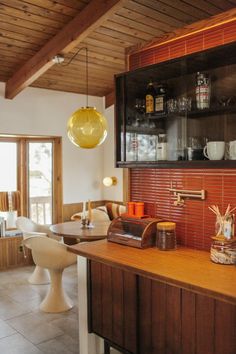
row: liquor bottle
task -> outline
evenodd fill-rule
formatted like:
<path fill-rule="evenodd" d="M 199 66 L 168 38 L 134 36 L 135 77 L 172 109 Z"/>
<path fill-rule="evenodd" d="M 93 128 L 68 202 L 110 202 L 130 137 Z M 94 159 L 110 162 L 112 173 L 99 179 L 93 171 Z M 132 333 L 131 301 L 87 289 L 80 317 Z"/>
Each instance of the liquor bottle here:
<path fill-rule="evenodd" d="M 167 89 L 166 85 L 162 84 L 161 84 L 157 86 L 157 89 L 155 99 L 155 113 L 162 114 L 166 113 L 167 105 Z"/>
<path fill-rule="evenodd" d="M 150 79 L 150 83 L 149 81 L 146 91 L 145 97 L 145 101 L 146 113 L 149 114 L 153 114 L 154 112 L 154 100 L 156 95 L 156 91 L 154 87 L 152 79 Z"/>
<path fill-rule="evenodd" d="M 197 109 L 206 109 L 210 107 L 210 79 L 208 75 L 209 74 L 206 74 L 198 72 L 196 78 L 196 101 Z"/>

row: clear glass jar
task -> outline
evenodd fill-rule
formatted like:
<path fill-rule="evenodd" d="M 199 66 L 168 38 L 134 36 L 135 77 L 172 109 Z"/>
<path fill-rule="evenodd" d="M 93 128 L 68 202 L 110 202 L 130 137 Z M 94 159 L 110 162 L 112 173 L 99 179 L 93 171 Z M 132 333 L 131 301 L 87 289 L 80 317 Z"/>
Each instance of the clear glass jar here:
<path fill-rule="evenodd" d="M 176 234 L 175 230 L 176 228 L 176 224 L 173 222 L 159 222 L 157 225 L 157 247 L 161 250 L 171 250 L 176 249 Z"/>
<path fill-rule="evenodd" d="M 214 263 L 225 264 L 225 265 L 230 264 L 236 264 L 236 244 L 234 240 L 230 241 L 226 240 L 218 240 L 214 239 L 211 245 L 210 254 L 210 258 Z"/>
<path fill-rule="evenodd" d="M 158 137 L 158 141 L 156 147 L 156 159 L 157 161 L 162 160 L 167 160 L 167 138 L 166 134 L 159 134 Z"/>

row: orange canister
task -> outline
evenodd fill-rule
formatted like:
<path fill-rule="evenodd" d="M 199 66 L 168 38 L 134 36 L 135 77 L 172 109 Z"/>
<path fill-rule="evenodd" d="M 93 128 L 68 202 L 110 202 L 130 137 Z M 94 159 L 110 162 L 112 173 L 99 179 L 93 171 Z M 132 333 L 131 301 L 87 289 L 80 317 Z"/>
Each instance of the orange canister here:
<path fill-rule="evenodd" d="M 133 216 L 134 216 L 135 212 L 135 202 L 127 202 L 127 211 L 128 215 Z"/>
<path fill-rule="evenodd" d="M 140 217 L 144 215 L 144 203 L 142 202 L 135 202 L 135 207 L 134 205 L 135 212 L 135 216 Z"/>

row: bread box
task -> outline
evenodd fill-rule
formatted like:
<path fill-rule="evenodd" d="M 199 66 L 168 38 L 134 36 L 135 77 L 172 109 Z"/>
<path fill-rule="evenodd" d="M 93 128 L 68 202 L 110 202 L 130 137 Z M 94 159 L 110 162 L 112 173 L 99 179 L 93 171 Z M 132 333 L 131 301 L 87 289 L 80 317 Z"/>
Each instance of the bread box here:
<path fill-rule="evenodd" d="M 108 229 L 107 237 L 108 241 L 139 248 L 145 248 L 154 246 L 156 241 L 156 233 L 157 229 L 156 224 L 163 220 L 156 218 L 141 218 L 139 219 L 121 216 L 113 220 L 110 225 Z"/>

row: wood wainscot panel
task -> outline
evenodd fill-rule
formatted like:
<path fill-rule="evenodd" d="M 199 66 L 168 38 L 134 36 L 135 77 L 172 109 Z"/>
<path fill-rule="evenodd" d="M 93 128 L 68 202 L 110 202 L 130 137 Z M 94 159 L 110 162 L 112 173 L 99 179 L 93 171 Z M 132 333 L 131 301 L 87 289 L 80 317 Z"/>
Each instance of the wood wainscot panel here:
<path fill-rule="evenodd" d="M 16 237 L 1 237 L 0 240 L 0 269 L 5 269 L 22 266 L 31 265 L 33 264 L 33 260 L 31 255 L 31 251 L 27 248 L 25 247 L 23 252 L 22 244 L 23 238 L 22 236 L 18 236 Z"/>
<path fill-rule="evenodd" d="M 0 269 L 3 269 L 7 268 L 8 264 L 8 254 L 7 250 L 8 244 L 5 238 L 0 238 Z"/>
<path fill-rule="evenodd" d="M 71 216 L 76 213 L 82 212 L 83 208 L 83 202 L 77 202 L 79 203 L 64 204 L 63 207 L 63 221 L 71 221 Z M 109 200 L 100 200 L 98 201 L 91 201 L 91 206 L 92 208 L 96 208 L 100 206 L 104 206 L 105 204 L 109 202 L 123 205 L 123 202 L 119 201 Z"/>
<path fill-rule="evenodd" d="M 64 204 L 63 207 L 63 221 L 71 221 L 71 216 L 76 213 L 82 212 L 83 208 L 83 202 L 77 202 L 79 203 Z M 105 205 L 106 201 L 105 200 L 102 200 L 98 201 L 91 201 L 92 208 L 95 208 L 99 206 Z"/>

